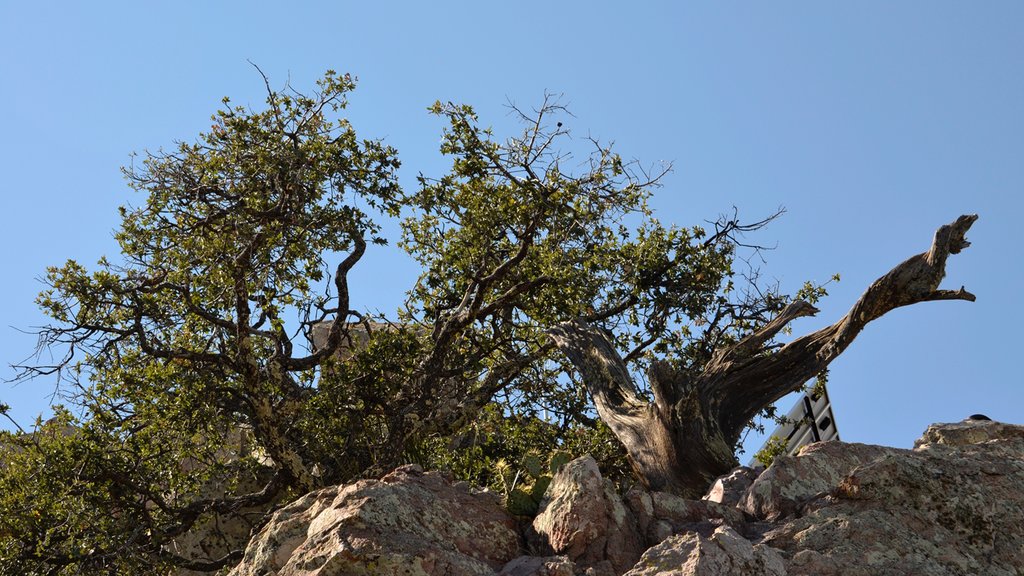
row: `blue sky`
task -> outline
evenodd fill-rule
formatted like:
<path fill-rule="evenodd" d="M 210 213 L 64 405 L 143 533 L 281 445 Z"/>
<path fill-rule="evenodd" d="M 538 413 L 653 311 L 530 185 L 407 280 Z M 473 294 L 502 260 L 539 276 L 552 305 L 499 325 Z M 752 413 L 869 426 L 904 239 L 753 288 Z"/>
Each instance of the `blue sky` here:
<path fill-rule="evenodd" d="M 671 161 L 675 168 L 653 202 L 662 222 L 694 225 L 736 208 L 751 221 L 783 205 L 788 213 L 753 239 L 776 246 L 761 271 L 788 290 L 841 273 L 818 317 L 796 322 L 795 333 L 812 331 L 838 319 L 873 280 L 904 259 L 927 249 L 934 229 L 964 213 L 981 214 L 970 235 L 973 246 L 949 262 L 946 287 L 968 286 L 979 301 L 926 303 L 895 311 L 871 325 L 832 367 L 830 391 L 841 436 L 852 441 L 908 447 L 931 422 L 959 420 L 977 411 L 1006 422 L 1024 422 L 1017 332 L 1024 323 L 1019 296 L 1024 277 L 1019 248 L 1024 186 L 1024 5 L 1016 1 L 958 2 L 636 2 L 429 2 L 383 3 L 327 2 L 166 2 L 29 3 L 0 0 L 0 101 L 6 135 L 0 142 L 0 266 L 0 348 L 5 366 L 29 356 L 36 340 L 21 332 L 45 321 L 33 304 L 45 266 L 73 258 L 88 264 L 118 251 L 112 237 L 119 205 L 134 199 L 118 173 L 132 152 L 167 146 L 206 130 L 222 96 L 259 106 L 264 86 L 248 60 L 260 65 L 274 83 L 306 88 L 329 67 L 360 77 L 349 115 L 363 137 L 382 138 L 401 151 L 403 181 L 411 187 L 418 172 L 437 176 L 446 165 L 437 152 L 441 123 L 424 111 L 436 99 L 470 103 L 500 132 L 512 126 L 503 105 L 509 100 L 529 108 L 547 91 L 563 94 L 575 117 L 566 123 L 577 135 L 615 141 L 619 153 L 649 163 Z M 357 268 L 354 305 L 392 311 L 417 272 L 396 250 L 378 249 Z M 43 379 L 16 386 L 0 384 L 0 396 L 21 423 L 44 411 L 54 383 Z"/>

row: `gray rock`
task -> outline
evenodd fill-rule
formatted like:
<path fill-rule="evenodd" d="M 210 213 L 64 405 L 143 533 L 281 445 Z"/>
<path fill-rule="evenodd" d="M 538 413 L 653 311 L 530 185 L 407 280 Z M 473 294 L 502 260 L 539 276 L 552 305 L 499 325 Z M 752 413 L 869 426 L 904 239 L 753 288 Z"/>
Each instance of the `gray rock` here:
<path fill-rule="evenodd" d="M 1024 438 L 1024 427 L 988 420 L 969 419 L 956 423 L 949 423 L 933 424 L 927 428 L 922 437 L 917 440 L 914 445 L 916 450 L 925 449 L 935 446 L 962 446 L 974 444 L 979 444 L 992 440 L 1003 439 Z"/>
<path fill-rule="evenodd" d="M 506 564 L 497 576 L 575 576 L 575 564 L 568 557 L 562 556 L 543 557 L 521 556 Z"/>
<path fill-rule="evenodd" d="M 881 574 L 927 574 L 931 576 L 950 576 L 958 574 L 1018 575 L 1024 567 L 1024 475 L 1024 426 L 999 425 L 1000 434 L 965 432 L 962 423 L 932 426 L 925 437 L 963 442 L 975 437 L 981 444 L 956 444 L 938 449 L 924 449 L 926 442 L 919 443 L 918 451 L 894 451 L 852 470 L 831 493 L 805 506 L 803 517 L 787 521 L 765 535 L 764 542 L 784 552 L 790 575 L 845 576 L 865 576 Z"/>
<path fill-rule="evenodd" d="M 726 524 L 739 529 L 746 523 L 743 513 L 735 508 L 707 500 L 693 500 L 662 492 L 650 492 L 634 489 L 627 493 L 625 497 L 626 504 L 637 520 L 637 528 L 648 547 L 657 544 L 669 536 L 688 530 L 697 530 L 701 524 Z"/>

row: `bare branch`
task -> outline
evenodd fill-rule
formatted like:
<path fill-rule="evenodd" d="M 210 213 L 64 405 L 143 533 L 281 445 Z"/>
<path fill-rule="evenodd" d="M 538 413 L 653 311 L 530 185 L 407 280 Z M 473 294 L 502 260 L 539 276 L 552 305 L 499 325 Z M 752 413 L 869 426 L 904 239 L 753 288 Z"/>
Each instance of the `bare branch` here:
<path fill-rule="evenodd" d="M 287 370 L 303 370 L 312 368 L 320 364 L 336 352 L 342 341 L 342 336 L 345 330 L 349 307 L 348 273 L 362 257 L 366 249 L 366 242 L 361 234 L 352 234 L 351 238 L 355 245 L 352 251 L 337 267 L 335 273 L 335 287 L 337 291 L 338 311 L 328 333 L 325 343 L 310 355 L 299 358 L 285 358 L 283 364 Z"/>

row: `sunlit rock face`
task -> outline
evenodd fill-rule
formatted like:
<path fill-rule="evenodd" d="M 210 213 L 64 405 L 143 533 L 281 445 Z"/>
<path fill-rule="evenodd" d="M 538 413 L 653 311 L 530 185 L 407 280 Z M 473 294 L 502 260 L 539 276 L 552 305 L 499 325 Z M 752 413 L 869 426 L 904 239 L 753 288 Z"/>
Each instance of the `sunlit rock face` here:
<path fill-rule="evenodd" d="M 495 494 L 471 490 L 466 484 L 452 482 L 437 472 L 426 473 L 412 465 L 400 468 L 379 480 L 362 480 L 350 485 L 325 488 L 308 494 L 279 510 L 248 546 L 243 561 L 230 573 L 236 576 L 277 574 L 284 575 L 336 575 L 347 574 L 480 576 L 493 574 L 519 555 L 521 544 L 515 521 L 504 512 Z"/>
<path fill-rule="evenodd" d="M 765 534 L 761 542 L 781 551 L 790 575 L 960 574 L 1015 575 L 1024 572 L 1024 438 L 1024 427 L 979 420 L 931 426 L 912 451 L 887 449 L 847 470 L 851 459 L 838 455 L 825 461 L 835 464 L 839 480 L 818 494 L 802 500 L 791 515 L 778 519 L 776 527 Z M 784 506 L 765 506 L 765 510 L 777 510 Z"/>
<path fill-rule="evenodd" d="M 635 489 L 620 497 L 588 456 L 565 465 L 553 478 L 537 518 L 519 524 L 505 513 L 497 496 L 406 466 L 380 480 L 366 480 L 309 494 L 278 511 L 249 546 L 234 575 L 431 574 L 534 576 L 585 574 L 596 576 L 836 575 L 927 574 L 931 576 L 975 574 L 1016 576 L 1024 570 L 1024 427 L 973 418 L 960 423 L 932 425 L 912 450 L 836 442 L 812 444 L 793 457 L 782 457 L 761 474 L 741 468 L 714 484 L 704 500 L 690 500 L 669 494 Z"/>

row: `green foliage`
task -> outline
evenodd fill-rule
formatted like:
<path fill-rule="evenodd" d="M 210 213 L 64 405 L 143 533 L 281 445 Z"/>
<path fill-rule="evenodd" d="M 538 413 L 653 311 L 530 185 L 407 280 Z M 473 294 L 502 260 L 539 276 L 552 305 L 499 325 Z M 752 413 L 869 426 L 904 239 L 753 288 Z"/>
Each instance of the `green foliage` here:
<path fill-rule="evenodd" d="M 169 564 L 208 569 L 226 565 L 240 552 L 221 558 L 178 558 L 166 549 L 166 543 L 216 514 L 227 520 L 236 504 L 272 501 L 312 487 L 321 439 L 298 437 L 301 429 L 332 429 L 309 422 L 320 366 L 332 351 L 304 356 L 305 336 L 313 324 L 328 318 L 350 316 L 345 274 L 359 258 L 367 242 L 383 242 L 373 213 L 396 214 L 402 197 L 395 181 L 396 151 L 375 141 L 359 140 L 341 113 L 353 81 L 328 71 L 312 96 L 268 89 L 266 109 L 257 111 L 224 103 L 207 134 L 143 158 L 123 170 L 129 185 L 143 195 L 140 205 L 121 207 L 122 223 L 116 234 L 122 257 L 117 264 L 102 258 L 93 273 L 75 261 L 48 269 L 39 304 L 54 322 L 41 333 L 43 344 L 66 356 L 56 366 L 28 366 L 23 376 L 59 375 L 62 393 L 80 416 L 42 427 L 24 440 L 3 470 L 3 482 L 20 487 L 6 493 L 2 517 L 16 519 L 0 541 L 0 566 L 26 566 L 20 571 L 141 573 Z M 253 490 L 231 480 L 249 472 L 256 474 L 266 456 L 271 456 L 278 475 Z M 240 452 L 228 439 L 251 434 L 253 449 Z M 75 425 L 75 433 L 64 436 L 46 433 L 51 427 Z M 38 509 L 18 509 L 16 499 L 32 502 L 35 493 Z M 349 254 L 335 269 L 327 262 L 339 252 Z"/>
<path fill-rule="evenodd" d="M 566 430 L 540 418 L 504 414 L 498 404 L 489 404 L 474 422 L 454 438 L 437 438 L 424 443 L 413 456 L 413 460 L 428 468 L 447 470 L 455 477 L 492 490 L 505 498 L 506 506 L 513 515 L 533 516 L 554 473 L 571 460 L 587 454 L 596 458 L 604 475 L 625 486 L 632 482 L 632 477 L 624 450 L 604 423 L 595 422 L 593 427 L 577 423 Z"/>
<path fill-rule="evenodd" d="M 788 448 L 788 441 L 781 438 L 770 437 L 765 444 L 759 451 L 754 454 L 754 458 L 763 465 L 767 467 L 771 465 L 777 457 L 787 454 Z"/>
<path fill-rule="evenodd" d="M 794 299 L 803 300 L 811 304 L 815 304 L 828 294 L 826 286 L 831 283 L 840 281 L 840 275 L 837 273 L 832 276 L 829 281 L 823 284 L 818 284 L 808 281 L 794 294 Z"/>
<path fill-rule="evenodd" d="M 129 185 L 143 197 L 137 206 L 121 207 L 120 260 L 101 259 L 94 272 L 74 261 L 49 269 L 38 303 L 53 323 L 41 331 L 42 344 L 59 354 L 54 366 L 24 366 L 23 377 L 56 376 L 68 409 L 28 434 L 2 436 L 0 480 L 0 573 L 158 573 L 172 566 L 211 571 L 231 566 L 242 555 L 239 544 L 220 557 L 186 558 L 170 552 L 176 538 L 251 508 L 262 511 L 318 486 L 381 474 L 403 461 L 414 461 L 503 493 L 510 511 L 533 514 L 556 468 L 585 453 L 595 456 L 606 476 L 625 486 L 633 480 L 622 446 L 599 420 L 579 378 L 544 333 L 558 322 L 581 318 L 608 330 L 637 375 L 657 356 L 698 371 L 717 349 L 749 335 L 789 301 L 774 290 L 757 287 L 737 291 L 733 267 L 738 235 L 761 227 L 723 218 L 711 228 L 664 226 L 646 205 L 663 172 L 645 170 L 595 141 L 582 151 L 559 120 L 563 108 L 547 99 L 535 115 L 517 112 L 525 127 L 515 136 L 500 141 L 467 106 L 437 103 L 430 111 L 447 121 L 440 150 L 453 162 L 445 175 L 421 178 L 415 193 L 397 187 L 397 151 L 376 141 L 359 139 L 342 115 L 353 80 L 328 71 L 312 96 L 268 87 L 265 110 L 223 104 L 207 134 L 143 158 L 123 170 Z M 395 319 L 375 324 L 349 300 L 348 275 L 372 242 L 385 243 L 380 220 L 403 217 L 401 245 L 423 270 Z M 802 293 L 812 299 L 824 296 L 824 288 L 809 284 Z M 352 337 L 357 325 L 373 331 L 362 344 Z M 314 330 L 325 330 L 313 347 Z"/>
<path fill-rule="evenodd" d="M 560 118 L 564 110 L 548 99 L 534 116 L 513 109 L 525 126 L 521 134 L 502 140 L 480 125 L 471 107 L 437 103 L 430 110 L 448 121 L 441 149 L 453 159 L 450 172 L 439 178 L 420 177 L 420 190 L 408 198 L 413 214 L 404 220 L 402 245 L 425 270 L 412 290 L 406 318 L 431 327 L 439 345 L 429 358 L 443 371 L 475 375 L 471 382 L 494 380 L 493 387 L 470 385 L 468 393 L 500 398 L 507 412 L 530 415 L 543 410 L 565 421 L 585 419 L 592 408 L 573 370 L 553 348 L 543 331 L 559 322 L 581 318 L 609 329 L 632 367 L 642 374 L 652 354 L 671 357 L 688 367 L 702 365 L 717 346 L 734 341 L 757 326 L 760 318 L 786 303 L 780 298 L 764 303 L 736 301 L 732 282 L 733 232 L 750 229 L 734 221 L 722 222 L 712 230 L 661 225 L 646 204 L 664 172 L 643 170 L 600 143 L 589 142 L 591 148 L 576 151 Z M 566 168 L 583 166 L 577 173 Z"/>
<path fill-rule="evenodd" d="M 421 356 L 423 343 L 420 335 L 406 327 L 394 325 L 392 329 L 376 331 L 365 346 L 346 360 L 331 359 L 324 364 L 315 394 L 302 405 L 296 421 L 297 437 L 302 438 L 304 454 L 320 468 L 320 483 L 339 483 L 358 476 L 384 462 L 390 465 L 393 461 L 397 431 L 403 430 L 400 420 L 415 421 L 419 416 L 413 412 L 399 414 L 396 408 L 402 406 L 406 385 L 412 377 L 415 361 Z"/>
<path fill-rule="evenodd" d="M 5 434 L 0 440 L 3 472 L 0 476 L 0 517 L 5 518 L 0 529 L 0 571 L 6 574 L 129 574 L 166 572 L 174 563 L 162 549 L 185 518 L 194 514 L 197 521 L 209 520 L 213 513 L 188 498 L 205 487 L 231 484 L 251 472 L 258 464 L 234 453 L 232 461 L 204 438 L 186 433 L 185 426 L 174 426 L 173 420 L 163 422 L 160 428 L 149 426 L 134 431 L 112 426 L 98 419 L 81 422 L 60 408 L 55 417 L 45 423 L 38 423 L 33 434 Z M 224 513 L 222 520 L 231 521 L 233 515 Z"/>

